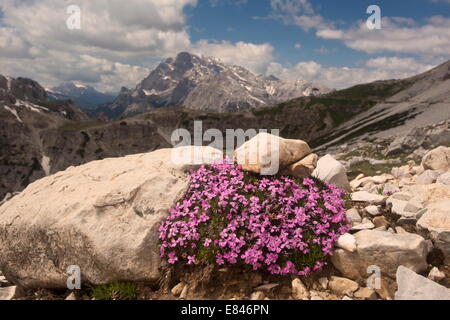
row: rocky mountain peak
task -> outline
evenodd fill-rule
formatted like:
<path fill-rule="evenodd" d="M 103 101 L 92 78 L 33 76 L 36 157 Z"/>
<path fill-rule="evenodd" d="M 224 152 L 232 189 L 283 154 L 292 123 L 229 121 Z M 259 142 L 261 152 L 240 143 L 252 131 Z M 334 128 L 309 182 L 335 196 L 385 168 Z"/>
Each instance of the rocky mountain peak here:
<path fill-rule="evenodd" d="M 42 101 L 47 100 L 47 94 L 44 88 L 40 84 L 33 80 L 26 78 L 18 77 L 17 79 L 7 76 L 0 75 L 0 101 L 8 101 L 15 104 L 16 99 L 31 101 Z"/>
<path fill-rule="evenodd" d="M 267 77 L 255 74 L 240 66 L 226 64 L 216 57 L 210 57 L 200 56 L 186 52 L 181 52 L 174 58 L 168 58 L 157 66 L 145 79 L 129 92 L 121 92 L 116 100 L 100 111 L 108 114 L 113 117 L 142 113 L 156 108 L 170 106 L 183 106 L 191 109 L 212 112 L 233 112 L 278 103 L 301 96 L 318 95 L 331 91 L 326 87 L 303 80 L 291 81 L 284 81 L 272 76 Z"/>

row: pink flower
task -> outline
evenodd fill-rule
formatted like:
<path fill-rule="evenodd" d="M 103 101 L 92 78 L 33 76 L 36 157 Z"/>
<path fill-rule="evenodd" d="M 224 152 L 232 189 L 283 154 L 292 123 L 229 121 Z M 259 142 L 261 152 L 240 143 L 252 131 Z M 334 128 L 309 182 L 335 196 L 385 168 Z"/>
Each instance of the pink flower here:
<path fill-rule="evenodd" d="M 211 239 L 207 238 L 206 238 L 204 242 L 204 247 L 209 247 L 212 241 Z"/>
<path fill-rule="evenodd" d="M 230 264 L 242 264 L 251 266 L 255 270 L 266 270 L 272 274 L 286 274 L 305 275 L 322 268 L 326 263 L 327 257 L 331 256 L 337 239 L 349 230 L 342 190 L 313 178 L 307 178 L 300 181 L 286 177 L 258 177 L 242 170 L 243 169 L 227 159 L 191 172 L 189 190 L 178 203 L 170 210 L 169 215 L 159 227 L 160 255 L 171 264 L 178 262 L 190 265 L 213 261 L 219 265 Z M 312 254 L 316 261 L 309 258 Z M 301 260 L 302 255 L 308 256 Z"/>

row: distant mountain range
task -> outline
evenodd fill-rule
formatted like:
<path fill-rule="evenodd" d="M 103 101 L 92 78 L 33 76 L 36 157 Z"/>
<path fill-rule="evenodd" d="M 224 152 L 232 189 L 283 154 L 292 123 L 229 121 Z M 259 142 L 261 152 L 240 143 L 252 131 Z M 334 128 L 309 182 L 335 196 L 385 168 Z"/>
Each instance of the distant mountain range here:
<path fill-rule="evenodd" d="M 236 112 L 278 103 L 291 99 L 303 96 L 317 96 L 331 91 L 326 87 L 303 80 L 282 81 L 273 76 L 267 77 L 256 75 L 242 67 L 233 65 L 226 65 L 218 59 L 213 57 L 202 57 L 185 52 L 180 52 L 175 59 L 171 58 L 162 63 L 132 90 L 123 87 L 120 94 L 113 102 L 102 107 L 97 112 L 105 114 L 112 118 L 123 117 L 146 112 L 157 108 L 171 106 L 181 106 L 191 109 L 212 112 Z"/>
<path fill-rule="evenodd" d="M 50 89 L 46 89 L 47 93 L 49 99 L 54 101 L 71 100 L 77 104 L 80 108 L 87 111 L 91 111 L 106 103 L 110 103 L 115 99 L 117 95 L 99 92 L 93 87 L 75 83 L 70 82 L 66 82 Z"/>

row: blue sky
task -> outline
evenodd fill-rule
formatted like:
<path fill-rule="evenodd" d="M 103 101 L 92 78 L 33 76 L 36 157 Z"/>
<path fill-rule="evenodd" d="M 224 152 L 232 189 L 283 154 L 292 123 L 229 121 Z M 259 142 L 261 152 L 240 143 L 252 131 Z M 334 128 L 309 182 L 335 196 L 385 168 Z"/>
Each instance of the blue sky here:
<path fill-rule="evenodd" d="M 225 40 L 233 42 L 241 41 L 256 43 L 270 42 L 275 48 L 277 61 L 288 64 L 294 64 L 301 60 L 314 60 L 324 64 L 335 66 L 344 66 L 357 65 L 359 60 L 364 60 L 371 56 L 363 52 L 351 49 L 337 41 L 318 38 L 313 29 L 306 31 L 295 25 L 285 24 L 275 19 L 268 18 L 272 14 L 270 0 L 258 0 L 236 1 L 230 0 L 211 5 L 212 1 L 200 1 L 196 7 L 187 10 L 189 19 L 190 33 L 194 41 L 202 39 Z M 410 18 L 420 23 L 428 17 L 439 15 L 450 17 L 450 2 L 434 2 L 430 0 L 386 0 L 382 1 L 364 0 L 314 0 L 310 2 L 317 12 L 327 20 L 334 21 L 342 28 L 350 27 L 358 21 L 367 19 L 370 15 L 365 12 L 371 4 L 376 4 L 381 7 L 382 16 Z M 296 43 L 302 45 L 300 50 L 295 48 Z"/>
<path fill-rule="evenodd" d="M 334 88 L 343 88 L 359 83 L 383 79 L 407 77 L 428 70 L 450 58 L 450 0 L 353 0 L 126 0 L 2 0 L 0 4 L 0 71 L 5 74 L 30 77 L 49 87 L 68 81 L 91 85 L 102 91 L 117 91 L 121 86 L 133 87 L 140 81 L 161 61 L 182 51 L 215 56 L 227 63 L 240 65 L 258 74 L 272 74 L 283 79 L 305 79 L 321 83 Z M 365 23 L 369 16 L 366 12 L 367 7 L 374 4 L 381 8 L 382 30 L 369 30 Z M 67 28 L 67 21 L 71 16 L 66 12 L 69 5 L 76 5 L 80 11 L 80 28 L 72 29 Z"/>

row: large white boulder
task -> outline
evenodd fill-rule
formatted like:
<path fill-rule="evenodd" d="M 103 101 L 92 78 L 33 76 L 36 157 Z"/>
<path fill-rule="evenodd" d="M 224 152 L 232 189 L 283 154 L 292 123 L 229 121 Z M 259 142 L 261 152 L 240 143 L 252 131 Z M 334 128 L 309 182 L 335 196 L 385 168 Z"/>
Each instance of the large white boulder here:
<path fill-rule="evenodd" d="M 402 265 L 406 266 L 418 272 L 426 270 L 427 266 L 426 258 L 428 253 L 428 248 L 425 239 L 418 235 L 409 233 L 403 234 L 393 234 L 387 231 L 369 230 L 363 230 L 354 235 L 357 242 L 357 249 L 354 253 L 341 249 L 335 250 L 332 260 L 334 266 L 346 277 L 353 279 L 366 279 L 369 275 L 366 268 L 373 265 L 378 266 L 383 274 L 388 276 L 394 278 L 398 267 Z"/>
<path fill-rule="evenodd" d="M 267 174 L 271 175 L 277 173 L 288 166 L 297 162 L 304 158 L 311 153 L 311 149 L 307 143 L 301 140 L 286 139 L 266 133 L 259 133 L 258 135 L 246 142 L 234 151 L 234 158 L 238 164 L 242 166 L 244 170 L 261 174 Z"/>
<path fill-rule="evenodd" d="M 426 278 L 403 266 L 399 266 L 396 275 L 398 290 L 395 294 L 395 300 L 450 300 L 450 289 L 438 284 L 431 280 Z"/>
<path fill-rule="evenodd" d="M 318 160 L 317 166 L 312 175 L 328 183 L 333 184 L 340 188 L 350 192 L 351 190 L 347 175 L 347 172 L 345 168 L 340 162 L 336 160 L 330 155 L 326 155 Z"/>
<path fill-rule="evenodd" d="M 200 163 L 191 161 L 190 151 L 200 149 L 209 160 L 221 157 L 221 152 L 217 152 L 208 147 L 187 147 L 176 149 L 163 149 L 154 152 L 92 162 L 78 167 L 71 167 L 66 170 L 44 178 L 29 185 L 23 192 L 0 207 L 0 267 L 7 278 L 15 284 L 27 287 L 65 288 L 68 275 L 66 271 L 69 265 L 80 266 L 82 283 L 100 284 L 118 280 L 145 281 L 155 281 L 160 275 L 160 262 L 158 245 L 159 227 L 160 223 L 167 215 L 169 210 L 187 189 L 188 183 L 187 171 Z M 173 154 L 177 158 L 185 154 L 185 163 L 174 164 Z"/>
<path fill-rule="evenodd" d="M 450 147 L 441 146 L 432 150 L 425 155 L 422 160 L 422 166 L 426 169 L 435 170 L 450 171 Z"/>

